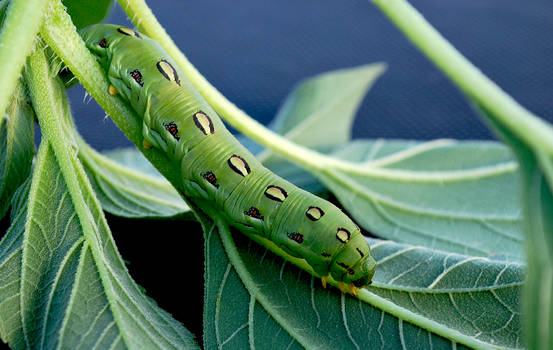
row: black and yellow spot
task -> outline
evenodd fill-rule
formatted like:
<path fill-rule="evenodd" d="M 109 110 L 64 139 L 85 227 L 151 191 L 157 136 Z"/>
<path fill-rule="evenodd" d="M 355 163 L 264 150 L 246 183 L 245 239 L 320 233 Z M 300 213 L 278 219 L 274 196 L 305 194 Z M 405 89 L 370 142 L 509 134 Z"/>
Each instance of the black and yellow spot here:
<path fill-rule="evenodd" d="M 103 38 L 99 41 L 98 45 L 102 48 L 106 48 L 108 47 L 107 40 L 104 38 Z"/>
<path fill-rule="evenodd" d="M 219 188 L 219 184 L 217 184 L 217 179 L 215 175 L 212 171 L 208 171 L 205 173 L 201 174 L 201 175 L 206 181 L 212 185 L 217 188 Z"/>
<path fill-rule="evenodd" d="M 287 237 L 292 240 L 299 244 L 303 243 L 304 240 L 303 235 L 297 232 L 290 232 L 292 233 L 287 233 Z"/>
<path fill-rule="evenodd" d="M 251 217 L 256 218 L 254 219 L 264 220 L 264 218 L 261 214 L 258 208 L 256 208 L 252 206 L 248 211 L 244 211 L 244 214 Z"/>
<path fill-rule="evenodd" d="M 173 66 L 167 61 L 163 59 L 159 61 L 158 61 L 156 65 L 157 68 L 162 75 L 169 81 L 173 81 L 180 85 L 180 80 L 177 72 Z"/>
<path fill-rule="evenodd" d="M 275 201 L 282 202 L 286 199 L 288 195 L 286 191 L 282 188 L 277 186 L 271 185 L 269 186 L 268 186 L 264 193 L 264 195 L 270 199 Z"/>
<path fill-rule="evenodd" d="M 116 30 L 120 33 L 125 35 L 134 37 L 138 38 L 142 38 L 142 36 L 137 32 L 131 29 L 124 27 L 120 27 Z"/>
<path fill-rule="evenodd" d="M 165 123 L 163 124 L 165 128 L 176 140 L 180 140 L 180 136 L 178 136 L 178 126 L 173 122 L 169 122 L 171 123 Z"/>
<path fill-rule="evenodd" d="M 214 127 L 211 119 L 202 111 L 198 111 L 193 115 L 193 119 L 196 126 L 200 131 L 206 135 L 210 135 L 214 133 Z"/>
<path fill-rule="evenodd" d="M 350 239 L 351 235 L 349 231 L 343 228 L 338 228 L 337 230 L 336 237 L 339 241 L 343 243 L 347 243 Z"/>
<path fill-rule="evenodd" d="M 129 73 L 131 76 L 135 81 L 138 84 L 142 87 L 144 83 L 143 82 L 143 77 L 141 72 L 137 69 L 135 69 Z"/>
<path fill-rule="evenodd" d="M 251 173 L 250 167 L 249 166 L 247 162 L 241 157 L 237 155 L 232 155 L 227 161 L 228 164 L 233 171 L 240 175 L 244 177 Z"/>
<path fill-rule="evenodd" d="M 312 221 L 316 221 L 318 220 L 325 214 L 323 210 L 318 207 L 310 206 L 306 212 L 306 216 Z"/>

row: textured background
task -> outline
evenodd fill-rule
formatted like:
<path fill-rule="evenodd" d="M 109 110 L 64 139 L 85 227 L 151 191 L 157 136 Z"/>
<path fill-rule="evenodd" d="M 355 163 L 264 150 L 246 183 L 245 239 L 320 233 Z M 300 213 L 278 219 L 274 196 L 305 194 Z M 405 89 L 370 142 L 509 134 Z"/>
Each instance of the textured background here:
<path fill-rule="evenodd" d="M 313 0 L 237 0 L 233 1 L 151 0 L 149 4 L 160 21 L 190 60 L 222 93 L 252 116 L 266 124 L 272 119 L 286 95 L 299 80 L 326 71 L 380 61 L 387 62 L 388 69 L 369 93 L 356 117 L 354 137 L 377 138 L 430 139 L 444 137 L 464 139 L 488 139 L 492 136 L 459 92 L 426 58 L 421 55 L 369 1 L 361 0 L 317 1 Z M 553 2 L 549 0 L 413 0 L 413 5 L 475 65 L 529 110 L 553 122 Z M 123 257 L 130 262 L 129 269 L 133 277 L 159 305 L 170 312 L 200 339 L 202 332 L 203 259 L 202 254 L 203 241 L 197 225 L 161 220 L 126 220 L 108 215 L 109 223 Z M 102 150 L 131 145 L 113 123 L 93 101 L 83 103 L 84 90 L 79 86 L 71 88 L 72 106 L 79 130 L 93 147 Z M 124 13 L 116 6 L 107 22 L 129 25 Z"/>
<path fill-rule="evenodd" d="M 286 95 L 299 80 L 326 71 L 381 61 L 388 63 L 388 70 L 368 94 L 357 116 L 354 128 L 354 137 L 373 138 L 433 139 L 444 137 L 464 139 L 488 139 L 493 137 L 473 111 L 464 98 L 442 73 L 414 48 L 371 2 L 362 0 L 321 1 L 317 0 L 272 0 L 202 1 L 158 0 L 148 2 L 160 22 L 199 71 L 226 96 L 253 117 L 266 124 L 271 120 Z M 549 0 L 534 0 L 523 2 L 511 0 L 416 0 L 411 3 L 475 65 L 524 106 L 541 117 L 553 122 L 553 44 L 553 3 Z M 94 148 L 105 149 L 131 145 L 94 102 L 83 103 L 84 90 L 79 86 L 70 90 L 72 105 L 80 131 Z M 130 25 L 124 12 L 116 4 L 107 22 Z"/>

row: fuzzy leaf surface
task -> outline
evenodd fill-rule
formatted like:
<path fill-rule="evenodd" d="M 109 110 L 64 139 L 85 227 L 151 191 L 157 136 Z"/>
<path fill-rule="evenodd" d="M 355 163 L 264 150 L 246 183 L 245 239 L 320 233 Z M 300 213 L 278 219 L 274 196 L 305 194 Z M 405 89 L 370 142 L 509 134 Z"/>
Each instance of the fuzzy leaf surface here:
<path fill-rule="evenodd" d="M 360 164 L 357 172 L 328 168 L 316 173 L 320 180 L 333 192 L 350 215 L 364 228 L 377 236 L 397 241 L 455 253 L 523 262 L 523 239 L 521 219 L 521 208 L 519 199 L 521 187 L 517 164 L 507 147 L 495 142 L 461 142 L 450 140 L 439 140 L 427 142 L 414 142 L 386 140 L 367 141 L 363 140 L 349 144 L 333 154 L 337 158 L 350 160 Z"/>
<path fill-rule="evenodd" d="M 7 270 L 0 286 L 0 307 L 7 311 L 0 313 L 2 338 L 14 348 L 93 348 L 157 348 L 161 349 L 182 348 L 198 348 L 189 332 L 151 300 L 147 298 L 130 277 L 116 248 L 100 208 L 90 191 L 82 167 L 75 167 L 81 181 L 81 191 L 90 209 L 88 218 L 81 218 L 76 213 L 71 192 L 66 183 L 51 148 L 43 141 L 34 172 L 26 213 L 18 216 L 1 245 L 0 268 Z M 94 228 L 92 237 L 83 232 L 85 227 Z"/>
<path fill-rule="evenodd" d="M 361 291 L 359 299 L 341 293 L 335 288 L 323 289 L 318 280 L 292 264 L 239 234 L 232 235 L 223 228 L 213 226 L 206 233 L 206 288 L 204 321 L 206 349 L 224 348 L 302 348 L 333 349 L 337 348 L 436 349 L 464 348 L 463 344 L 480 347 L 520 348 L 520 316 L 518 310 L 518 296 L 523 278 L 524 267 L 518 264 L 446 253 L 425 248 L 399 244 L 388 241 L 370 240 L 373 254 L 379 264 L 372 286 Z"/>

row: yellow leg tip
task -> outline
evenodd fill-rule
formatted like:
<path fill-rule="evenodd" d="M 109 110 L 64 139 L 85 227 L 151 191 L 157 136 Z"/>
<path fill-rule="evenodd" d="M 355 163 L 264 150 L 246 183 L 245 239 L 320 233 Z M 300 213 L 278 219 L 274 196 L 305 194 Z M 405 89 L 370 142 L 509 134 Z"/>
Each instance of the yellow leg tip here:
<path fill-rule="evenodd" d="M 151 149 L 153 146 L 145 140 L 143 140 L 143 147 L 147 149 Z"/>
<path fill-rule="evenodd" d="M 325 288 L 326 290 L 328 276 L 323 276 L 325 277 L 321 277 L 321 281 L 323 288 Z"/>
<path fill-rule="evenodd" d="M 358 292 L 358 288 L 353 285 L 354 284 L 349 284 L 349 288 L 351 292 L 354 296 L 357 296 Z"/>
<path fill-rule="evenodd" d="M 342 293 L 346 294 L 347 292 L 345 288 L 345 284 L 343 282 L 339 282 L 338 287 Z"/>
<path fill-rule="evenodd" d="M 113 96 L 117 95 L 118 93 L 117 89 L 112 85 L 110 85 L 108 89 L 109 94 Z"/>

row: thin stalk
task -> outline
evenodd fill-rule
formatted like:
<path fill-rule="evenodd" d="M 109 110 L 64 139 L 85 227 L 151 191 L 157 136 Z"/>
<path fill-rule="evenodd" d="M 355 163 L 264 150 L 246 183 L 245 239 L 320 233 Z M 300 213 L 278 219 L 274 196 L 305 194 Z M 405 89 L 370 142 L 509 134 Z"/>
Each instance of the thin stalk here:
<path fill-rule="evenodd" d="M 38 33 L 42 17 L 45 12 L 48 0 L 12 0 L 9 4 L 6 15 L 0 35 L 0 77 L 2 77 L 2 88 L 0 88 L 0 113 L 4 113 L 8 104 L 9 98 L 14 90 L 26 59 L 33 47 L 36 35 Z"/>

